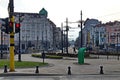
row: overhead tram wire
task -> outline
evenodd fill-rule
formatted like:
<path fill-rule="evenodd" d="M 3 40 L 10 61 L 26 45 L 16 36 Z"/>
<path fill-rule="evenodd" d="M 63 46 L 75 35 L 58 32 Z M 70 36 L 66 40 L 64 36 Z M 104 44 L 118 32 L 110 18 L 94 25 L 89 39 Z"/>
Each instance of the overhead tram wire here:
<path fill-rule="evenodd" d="M 106 14 L 106 15 L 95 17 L 98 19 L 102 18 L 105 19 L 108 17 L 111 17 L 112 15 L 112 17 L 116 15 L 120 15 L 120 12 L 115 12 L 117 13 Z M 120 19 L 114 19 L 114 21 L 119 20 L 120 20 Z M 112 20 L 113 22 L 113 19 Z M 111 20 L 110 19 L 110 21 L 111 21 Z"/>
<path fill-rule="evenodd" d="M 99 18 L 109 16 L 113 15 L 120 14 L 120 12 L 117 12 L 115 13 L 108 14 L 101 16 L 96 17 Z"/>

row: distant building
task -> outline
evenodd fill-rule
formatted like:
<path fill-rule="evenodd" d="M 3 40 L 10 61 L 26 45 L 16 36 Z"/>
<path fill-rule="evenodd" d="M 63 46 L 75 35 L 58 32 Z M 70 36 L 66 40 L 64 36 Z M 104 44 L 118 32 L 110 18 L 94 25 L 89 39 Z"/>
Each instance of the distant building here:
<path fill-rule="evenodd" d="M 95 43 L 94 47 L 100 47 L 98 48 L 102 49 L 106 47 L 106 36 L 105 38 L 106 33 L 106 29 L 104 24 L 101 23 L 95 26 L 95 31 L 94 38 L 95 36 L 94 41 L 94 45 Z"/>
<path fill-rule="evenodd" d="M 95 19 L 87 19 L 84 24 L 83 33 L 83 43 L 84 47 L 90 47 L 94 48 L 95 47 L 99 47 L 101 49 L 109 47 L 115 48 L 117 45 L 120 46 L 120 22 L 118 21 L 110 22 L 106 22 L 108 23 L 103 24 L 99 21 Z"/>
<path fill-rule="evenodd" d="M 96 34 L 95 36 L 96 32 L 95 29 L 96 25 L 101 24 L 99 23 L 101 22 L 96 19 L 89 19 L 89 18 L 85 21 L 83 31 L 83 46 L 86 47 L 95 47 L 96 38 Z"/>
<path fill-rule="evenodd" d="M 32 47 L 32 48 L 40 50 L 48 50 L 52 48 L 55 48 L 58 43 L 59 45 L 60 40 L 59 42 L 60 39 L 57 38 L 59 34 L 55 34 L 55 32 L 59 32 L 58 29 L 54 23 L 48 18 L 47 19 L 48 15 L 48 13 L 44 8 L 38 13 L 27 13 L 15 12 L 15 18 L 16 22 L 19 22 L 19 17 L 20 19 L 23 18 L 23 21 L 21 23 L 20 40 L 21 44 L 21 49 L 23 49 L 27 50 L 27 49 Z M 19 43 L 19 33 L 15 34 L 15 46 L 18 47 Z M 21 16 L 23 17 L 20 17 Z"/>
<path fill-rule="evenodd" d="M 108 45 L 109 46 L 116 48 L 114 47 L 118 45 L 119 47 L 120 45 L 120 22 L 119 21 L 115 21 L 113 22 L 109 22 L 105 24 L 106 32 L 106 42 Z"/>

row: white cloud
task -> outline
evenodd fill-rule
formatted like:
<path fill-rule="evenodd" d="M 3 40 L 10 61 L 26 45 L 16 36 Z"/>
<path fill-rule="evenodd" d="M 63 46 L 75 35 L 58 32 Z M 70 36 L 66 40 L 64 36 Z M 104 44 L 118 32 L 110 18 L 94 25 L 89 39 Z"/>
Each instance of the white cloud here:
<path fill-rule="evenodd" d="M 7 9 L 6 9 L 2 7 L 0 7 L 0 13 L 1 11 L 0 16 L 0 18 L 3 18 L 8 17 L 8 13 Z"/>

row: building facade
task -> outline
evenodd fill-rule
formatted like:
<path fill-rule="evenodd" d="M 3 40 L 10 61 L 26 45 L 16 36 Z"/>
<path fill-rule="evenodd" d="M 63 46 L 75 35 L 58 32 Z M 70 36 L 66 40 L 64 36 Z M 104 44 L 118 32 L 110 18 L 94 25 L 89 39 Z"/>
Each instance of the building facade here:
<path fill-rule="evenodd" d="M 96 35 L 97 37 L 96 32 L 96 27 L 95 29 L 96 25 L 101 24 L 99 23 L 101 22 L 96 19 L 89 19 L 89 18 L 85 21 L 83 31 L 83 46 L 86 47 L 95 47 L 96 43 L 95 45 L 96 39 Z"/>
<path fill-rule="evenodd" d="M 109 47 L 110 46 L 116 48 L 114 47 L 119 46 L 120 46 L 120 22 L 119 21 L 115 21 L 113 22 L 109 22 L 105 24 L 106 30 L 106 41 Z"/>
<path fill-rule="evenodd" d="M 85 47 L 93 47 L 91 48 L 99 47 L 99 49 L 110 48 L 116 48 L 117 45 L 119 48 L 120 44 L 120 22 L 118 21 L 104 23 L 104 24 L 99 21 L 95 19 L 87 19 L 85 22 L 83 30 L 83 43 Z"/>
<path fill-rule="evenodd" d="M 16 22 L 20 22 L 21 24 L 20 31 L 20 35 L 19 33 L 15 34 L 15 43 L 16 47 L 19 47 L 19 38 L 20 40 L 20 48 L 24 50 L 27 50 L 28 48 L 32 48 L 40 50 L 47 50 L 56 48 L 56 46 L 59 42 L 59 39 L 56 38 L 59 37 L 59 34 L 56 35 L 55 33 L 57 29 L 57 32 L 59 32 L 57 27 L 56 26 L 48 17 L 48 13 L 44 8 L 42 9 L 41 9 L 39 13 L 20 13 L 16 12 L 15 14 L 15 18 Z M 20 21 L 21 19 L 22 17 L 22 21 Z"/>

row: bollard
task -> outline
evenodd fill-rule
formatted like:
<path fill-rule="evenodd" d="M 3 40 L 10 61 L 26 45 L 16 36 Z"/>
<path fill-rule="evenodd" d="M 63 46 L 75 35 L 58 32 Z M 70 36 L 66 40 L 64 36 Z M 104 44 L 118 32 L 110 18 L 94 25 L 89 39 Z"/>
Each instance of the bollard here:
<path fill-rule="evenodd" d="M 4 73 L 7 73 L 7 65 L 5 65 L 4 68 Z"/>
<path fill-rule="evenodd" d="M 103 70 L 103 66 L 100 66 L 100 74 L 104 74 Z"/>
<path fill-rule="evenodd" d="M 39 68 L 38 70 L 39 66 L 36 66 L 36 70 L 35 73 L 39 73 Z"/>
<path fill-rule="evenodd" d="M 68 75 L 71 75 L 71 67 L 69 65 L 68 70 Z"/>

